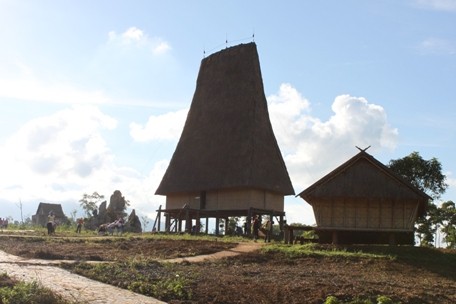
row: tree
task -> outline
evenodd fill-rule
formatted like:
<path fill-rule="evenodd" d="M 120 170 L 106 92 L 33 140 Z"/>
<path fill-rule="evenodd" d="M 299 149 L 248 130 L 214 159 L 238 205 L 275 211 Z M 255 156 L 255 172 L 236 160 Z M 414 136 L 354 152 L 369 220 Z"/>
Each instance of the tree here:
<path fill-rule="evenodd" d="M 22 225 L 24 223 L 23 214 L 23 205 L 21 200 L 19 200 L 19 203 L 17 205 L 20 210 L 21 217 L 21 221 Z"/>
<path fill-rule="evenodd" d="M 445 182 L 446 177 L 442 172 L 442 167 L 439 161 L 435 157 L 429 160 L 425 160 L 420 156 L 418 152 L 414 152 L 403 158 L 395 160 L 391 160 L 388 165 L 391 170 L 408 181 L 417 188 L 430 196 L 433 200 L 428 201 L 424 215 L 417 220 L 417 224 L 416 231 L 420 240 L 420 244 L 426 246 L 432 246 L 434 239 L 434 235 L 437 230 L 437 226 L 440 220 L 437 206 L 432 201 L 437 199 L 445 192 L 448 186 Z"/>
<path fill-rule="evenodd" d="M 442 172 L 442 167 L 439 161 L 435 157 L 429 160 L 425 160 L 420 156 L 418 152 L 414 152 L 409 155 L 400 159 L 390 161 L 388 167 L 394 171 L 394 172 L 410 182 L 414 186 L 431 196 L 434 200 L 439 198 L 446 190 L 448 186 L 445 182 L 447 177 Z"/>
<path fill-rule="evenodd" d="M 451 248 L 456 249 L 456 204 L 452 201 L 448 201 L 443 203 L 439 209 L 438 208 L 439 214 L 439 223 L 441 226 L 440 232 L 444 233 L 444 240 L 447 245 L 447 248 Z"/>
<path fill-rule="evenodd" d="M 143 225 L 143 231 L 146 231 L 146 228 L 150 222 L 150 220 L 148 216 L 146 215 L 142 215 L 141 218 Z"/>
<path fill-rule="evenodd" d="M 98 192 L 93 192 L 92 194 L 88 194 L 84 193 L 83 197 L 80 201 L 79 199 L 80 205 L 85 212 L 88 218 L 92 217 L 94 211 L 96 211 L 98 207 L 98 203 L 102 201 L 104 198 L 104 196 L 99 194 Z"/>

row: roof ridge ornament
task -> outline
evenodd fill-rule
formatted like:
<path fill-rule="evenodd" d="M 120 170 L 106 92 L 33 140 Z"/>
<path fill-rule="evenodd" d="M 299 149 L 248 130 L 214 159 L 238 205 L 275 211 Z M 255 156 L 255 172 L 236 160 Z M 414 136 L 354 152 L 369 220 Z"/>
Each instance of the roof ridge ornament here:
<path fill-rule="evenodd" d="M 358 147 L 359 146 L 354 146 L 362 152 L 366 152 L 366 150 L 367 150 L 371 147 L 369 144 L 369 146 L 363 149 Z"/>

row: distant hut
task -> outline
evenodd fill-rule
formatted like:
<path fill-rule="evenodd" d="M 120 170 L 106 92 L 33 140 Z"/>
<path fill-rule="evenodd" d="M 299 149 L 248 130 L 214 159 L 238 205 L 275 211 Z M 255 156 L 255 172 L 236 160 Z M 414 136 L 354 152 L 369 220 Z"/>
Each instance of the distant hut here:
<path fill-rule="evenodd" d="M 66 221 L 67 219 L 63 211 L 61 204 L 57 204 L 47 203 L 40 202 L 37 210 L 36 214 L 32 216 L 32 220 L 33 224 L 37 225 L 46 226 L 48 218 L 48 216 L 51 211 L 54 213 L 56 220 L 60 222 L 61 223 Z"/>
<path fill-rule="evenodd" d="M 166 209 L 158 211 L 165 214 L 167 218 L 166 228 L 170 231 L 172 223 L 176 222 L 175 231 L 180 231 L 182 220 L 186 221 L 186 230 L 190 230 L 193 219 L 197 226 L 201 218 L 216 218 L 216 233 L 218 233 L 219 219 L 227 219 L 234 216 L 247 216 L 247 223 L 252 215 L 261 215 L 278 216 L 282 222 L 284 214 L 284 196 L 295 194 L 270 122 L 262 80 L 258 55 L 255 43 L 249 43 L 225 49 L 202 60 L 194 95 L 184 128 L 174 154 L 155 194 L 166 196 Z"/>
<path fill-rule="evenodd" d="M 404 180 L 363 150 L 358 154 L 316 182 L 298 195 L 313 207 L 317 225 L 316 231 L 322 243 L 358 243 L 365 244 L 369 243 L 380 244 L 414 244 L 414 225 L 418 217 L 424 213 L 426 205 L 430 197 Z"/>

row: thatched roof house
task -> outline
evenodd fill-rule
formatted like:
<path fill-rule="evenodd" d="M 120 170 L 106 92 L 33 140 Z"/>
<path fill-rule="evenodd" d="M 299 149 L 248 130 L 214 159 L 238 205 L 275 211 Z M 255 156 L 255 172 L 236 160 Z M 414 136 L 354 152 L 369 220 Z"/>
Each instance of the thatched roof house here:
<path fill-rule="evenodd" d="M 184 128 L 167 170 L 156 192 L 167 197 L 166 209 L 179 209 L 185 205 L 193 210 L 218 211 L 243 210 L 230 215 L 246 215 L 244 211 L 253 208 L 272 210 L 283 213 L 283 205 L 284 195 L 293 195 L 294 191 L 270 122 L 262 80 L 257 49 L 253 42 L 225 49 L 202 60 L 194 95 Z"/>
<path fill-rule="evenodd" d="M 414 244 L 414 225 L 418 216 L 422 215 L 430 197 L 397 175 L 369 154 L 362 150 L 361 152 L 316 182 L 298 195 L 313 207 L 317 225 L 316 229 L 321 242 L 346 243 L 391 243 Z"/>
<path fill-rule="evenodd" d="M 47 203 L 40 202 L 35 215 L 32 216 L 32 220 L 33 224 L 37 225 L 46 226 L 47 220 L 48 220 L 48 216 L 51 211 L 53 212 L 57 221 L 61 222 L 61 223 L 66 221 L 67 219 L 63 211 L 61 204 L 57 204 Z"/>

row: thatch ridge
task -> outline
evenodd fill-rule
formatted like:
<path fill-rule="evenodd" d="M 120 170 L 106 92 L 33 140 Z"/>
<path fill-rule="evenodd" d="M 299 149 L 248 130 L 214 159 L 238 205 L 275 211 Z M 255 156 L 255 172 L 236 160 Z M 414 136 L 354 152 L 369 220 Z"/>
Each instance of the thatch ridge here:
<path fill-rule="evenodd" d="M 161 195 L 183 192 L 195 192 L 235 188 L 251 188 L 262 189 L 287 195 L 295 194 L 270 122 L 263 85 L 258 55 L 255 43 L 248 43 L 229 48 L 213 54 L 202 60 L 195 91 L 185 125 L 178 144 L 165 174 L 156 192 Z"/>

